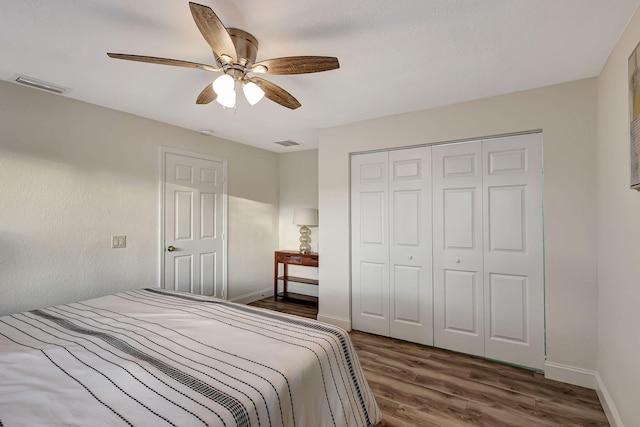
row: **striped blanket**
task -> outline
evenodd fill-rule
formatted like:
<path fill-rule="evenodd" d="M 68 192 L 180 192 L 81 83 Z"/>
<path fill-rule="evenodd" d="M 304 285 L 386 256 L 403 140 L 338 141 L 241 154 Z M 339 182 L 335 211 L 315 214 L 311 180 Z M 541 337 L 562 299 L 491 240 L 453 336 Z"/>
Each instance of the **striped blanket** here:
<path fill-rule="evenodd" d="M 80 302 L 0 317 L 0 426 L 110 426 L 125 425 L 148 426 L 372 426 L 380 420 L 381 414 L 367 383 L 348 335 L 340 328 L 311 320 L 232 303 L 218 299 L 156 289 L 147 289 L 120 293 Z"/>

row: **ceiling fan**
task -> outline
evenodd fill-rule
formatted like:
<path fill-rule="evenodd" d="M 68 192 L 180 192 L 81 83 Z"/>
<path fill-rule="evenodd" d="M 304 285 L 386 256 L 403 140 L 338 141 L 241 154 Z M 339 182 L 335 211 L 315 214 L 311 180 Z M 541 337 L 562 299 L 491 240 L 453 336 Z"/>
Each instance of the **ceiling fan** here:
<path fill-rule="evenodd" d="M 199 30 L 212 49 L 217 66 L 165 58 L 115 53 L 106 53 L 111 58 L 199 69 L 224 73 L 204 88 L 196 100 L 196 104 L 207 104 L 215 100 L 227 108 L 234 108 L 236 99 L 235 88 L 237 83 L 241 85 L 245 96 L 252 106 L 265 97 L 287 108 L 295 109 L 301 106 L 297 99 L 281 87 L 259 77 L 251 77 L 248 73 L 280 75 L 314 73 L 340 68 L 337 57 L 311 56 L 297 56 L 277 58 L 255 62 L 258 49 L 258 40 L 249 33 L 235 28 L 226 28 L 210 7 L 190 2 L 189 4 L 192 15 Z"/>

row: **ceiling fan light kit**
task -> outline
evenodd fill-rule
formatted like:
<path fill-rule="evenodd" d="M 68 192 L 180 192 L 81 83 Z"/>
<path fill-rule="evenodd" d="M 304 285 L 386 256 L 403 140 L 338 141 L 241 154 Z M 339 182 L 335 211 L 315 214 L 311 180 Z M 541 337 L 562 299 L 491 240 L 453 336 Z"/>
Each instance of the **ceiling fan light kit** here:
<path fill-rule="evenodd" d="M 228 108 L 232 108 L 235 104 L 235 93 L 236 79 L 228 74 L 224 74 L 213 81 L 212 85 L 213 90 L 217 96 L 216 100 L 222 105 Z M 265 93 L 258 85 L 250 81 L 243 81 L 242 86 L 243 92 L 250 105 L 255 105 L 264 97 Z"/>
<path fill-rule="evenodd" d="M 206 71 L 223 72 L 224 74 L 205 87 L 197 98 L 196 104 L 207 104 L 215 100 L 226 108 L 234 108 L 236 104 L 236 82 L 241 85 L 245 96 L 250 105 L 255 105 L 264 97 L 292 110 L 301 106 L 298 100 L 282 88 L 262 78 L 249 76 L 249 73 L 284 75 L 313 73 L 327 71 L 339 68 L 338 59 L 334 57 L 314 56 L 298 56 L 277 58 L 256 62 L 258 47 L 258 40 L 248 32 L 234 28 L 226 28 L 210 7 L 190 2 L 189 6 L 196 25 L 213 51 L 217 66 L 164 58 L 127 54 L 107 53 L 110 58 L 201 69 Z"/>

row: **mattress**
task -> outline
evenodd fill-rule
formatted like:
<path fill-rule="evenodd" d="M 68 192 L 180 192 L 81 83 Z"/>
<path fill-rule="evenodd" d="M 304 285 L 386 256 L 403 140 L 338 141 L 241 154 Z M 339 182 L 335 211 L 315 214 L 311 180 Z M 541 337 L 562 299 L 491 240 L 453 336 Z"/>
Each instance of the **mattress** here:
<path fill-rule="evenodd" d="M 380 421 L 381 414 L 367 383 L 348 334 L 338 327 L 312 320 L 233 303 L 211 297 L 153 289 L 145 289 L 120 293 L 80 302 L 0 317 L 0 426 L 64 425 L 69 426 L 165 425 L 184 426 L 370 426 Z"/>

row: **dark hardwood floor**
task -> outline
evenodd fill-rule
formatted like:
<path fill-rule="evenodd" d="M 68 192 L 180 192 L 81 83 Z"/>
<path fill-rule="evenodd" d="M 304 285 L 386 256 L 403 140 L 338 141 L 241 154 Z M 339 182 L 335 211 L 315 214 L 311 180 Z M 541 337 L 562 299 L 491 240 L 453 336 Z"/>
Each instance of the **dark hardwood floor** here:
<path fill-rule="evenodd" d="M 456 426 L 564 426 L 609 426 L 596 394 L 593 390 L 545 379 L 542 374 L 482 359 L 435 348 L 384 337 L 353 331 L 350 335 L 370 386 L 383 413 L 383 419 L 378 427 L 401 426 L 435 426 L 439 427 Z M 278 301 L 268 298 L 250 304 L 255 306 L 316 319 L 317 307 L 289 302 Z"/>

